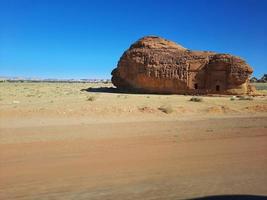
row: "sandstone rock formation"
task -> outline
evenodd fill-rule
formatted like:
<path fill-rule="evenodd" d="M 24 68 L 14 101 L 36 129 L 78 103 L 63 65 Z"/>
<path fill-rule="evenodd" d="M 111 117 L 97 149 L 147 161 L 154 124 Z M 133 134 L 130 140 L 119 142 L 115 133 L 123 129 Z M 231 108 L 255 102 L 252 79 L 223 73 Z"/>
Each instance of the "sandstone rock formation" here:
<path fill-rule="evenodd" d="M 118 88 L 123 90 L 150 93 L 165 93 L 188 94 L 207 94 L 211 93 L 228 94 L 247 94 L 250 92 L 249 77 L 253 71 L 252 69 L 245 61 L 238 57 L 227 54 L 220 54 L 208 51 L 191 51 L 175 43 L 156 36 L 147 36 L 132 44 L 128 50 L 124 52 L 118 63 L 117 68 L 112 71 L 112 83 Z"/>

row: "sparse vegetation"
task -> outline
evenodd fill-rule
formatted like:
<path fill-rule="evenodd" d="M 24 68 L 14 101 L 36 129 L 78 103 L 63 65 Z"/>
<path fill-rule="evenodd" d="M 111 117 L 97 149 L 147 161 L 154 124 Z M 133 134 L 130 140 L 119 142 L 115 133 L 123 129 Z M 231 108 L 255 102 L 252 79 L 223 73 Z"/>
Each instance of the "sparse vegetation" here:
<path fill-rule="evenodd" d="M 237 100 L 236 96 L 233 96 L 229 99 L 232 101 Z"/>
<path fill-rule="evenodd" d="M 240 95 L 239 100 L 253 100 L 253 97 L 249 96 L 241 96 Z"/>
<path fill-rule="evenodd" d="M 255 86 L 257 90 L 267 90 L 267 83 L 252 83 L 254 84 L 251 84 Z"/>
<path fill-rule="evenodd" d="M 36 95 L 32 94 L 27 94 L 26 97 L 34 97 Z"/>
<path fill-rule="evenodd" d="M 199 97 L 192 97 L 190 100 L 190 101 L 195 102 L 202 102 L 203 100 L 203 98 Z"/>
<path fill-rule="evenodd" d="M 96 100 L 96 97 L 94 96 L 89 96 L 87 99 L 87 101 L 91 101 L 91 102 Z"/>
<path fill-rule="evenodd" d="M 128 95 L 117 95 L 117 98 L 122 98 L 127 99 L 128 97 Z"/>
<path fill-rule="evenodd" d="M 235 97 L 237 96 L 233 96 L 229 99 L 232 101 L 237 100 L 253 100 L 253 97 L 251 96 L 243 96 Z"/>
<path fill-rule="evenodd" d="M 150 107 L 146 106 L 140 106 L 142 107 L 138 107 L 138 110 L 142 112 L 151 113 L 155 112 L 154 111 L 154 109 Z"/>
<path fill-rule="evenodd" d="M 158 109 L 164 113 L 169 114 L 173 112 L 173 108 L 169 105 L 164 105 L 158 108 Z"/>
<path fill-rule="evenodd" d="M 207 129 L 206 132 L 213 132 L 215 130 L 211 129 Z"/>

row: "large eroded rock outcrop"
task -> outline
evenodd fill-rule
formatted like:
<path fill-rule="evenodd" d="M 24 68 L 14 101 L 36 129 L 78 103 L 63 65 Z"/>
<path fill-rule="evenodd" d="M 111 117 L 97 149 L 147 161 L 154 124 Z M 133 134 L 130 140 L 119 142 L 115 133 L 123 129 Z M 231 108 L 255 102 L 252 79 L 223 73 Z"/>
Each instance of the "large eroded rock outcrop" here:
<path fill-rule="evenodd" d="M 253 71 L 252 69 L 245 61 L 238 57 L 227 54 L 220 54 L 208 51 L 191 51 L 175 43 L 159 37 L 151 36 L 147 36 L 132 44 L 128 50 L 124 52 L 118 63 L 117 68 L 112 71 L 112 82 L 117 88 L 128 91 L 154 93 L 201 94 L 215 93 L 228 94 L 247 94 L 250 92 L 249 77 Z"/>

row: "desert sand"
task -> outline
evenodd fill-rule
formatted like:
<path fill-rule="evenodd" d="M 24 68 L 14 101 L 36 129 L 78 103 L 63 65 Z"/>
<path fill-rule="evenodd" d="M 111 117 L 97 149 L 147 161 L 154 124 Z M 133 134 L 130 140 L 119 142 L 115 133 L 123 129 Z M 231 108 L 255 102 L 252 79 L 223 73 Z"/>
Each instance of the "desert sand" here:
<path fill-rule="evenodd" d="M 108 84 L 68 83 L 0 83 L 0 199 L 17 199 L 21 200 L 50 199 L 154 199 L 186 199 L 217 195 L 231 195 L 238 194 L 267 196 L 267 96 L 256 96 L 251 100 L 230 100 L 231 96 L 202 97 L 203 102 L 195 102 L 189 101 L 192 96 L 176 95 L 132 94 L 113 93 L 108 89 L 104 90 L 96 88 L 103 87 L 112 87 Z M 93 87 L 95 92 L 86 91 L 88 87 Z"/>

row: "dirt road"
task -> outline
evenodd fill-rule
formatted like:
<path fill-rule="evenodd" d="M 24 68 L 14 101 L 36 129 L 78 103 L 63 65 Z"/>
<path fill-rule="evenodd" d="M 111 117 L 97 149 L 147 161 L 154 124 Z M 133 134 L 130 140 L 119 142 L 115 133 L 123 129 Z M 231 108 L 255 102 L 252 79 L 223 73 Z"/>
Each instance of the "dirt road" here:
<path fill-rule="evenodd" d="M 87 123 L 72 125 L 55 125 L 12 127 L 5 126 L 1 128 L 0 156 L 1 160 L 0 171 L 0 199 L 88 199 L 92 200 L 97 199 L 183 199 L 213 195 L 238 194 L 246 194 L 267 195 L 267 118 L 263 117 L 241 118 L 207 119 L 191 121 L 122 122 L 97 124 Z"/>

